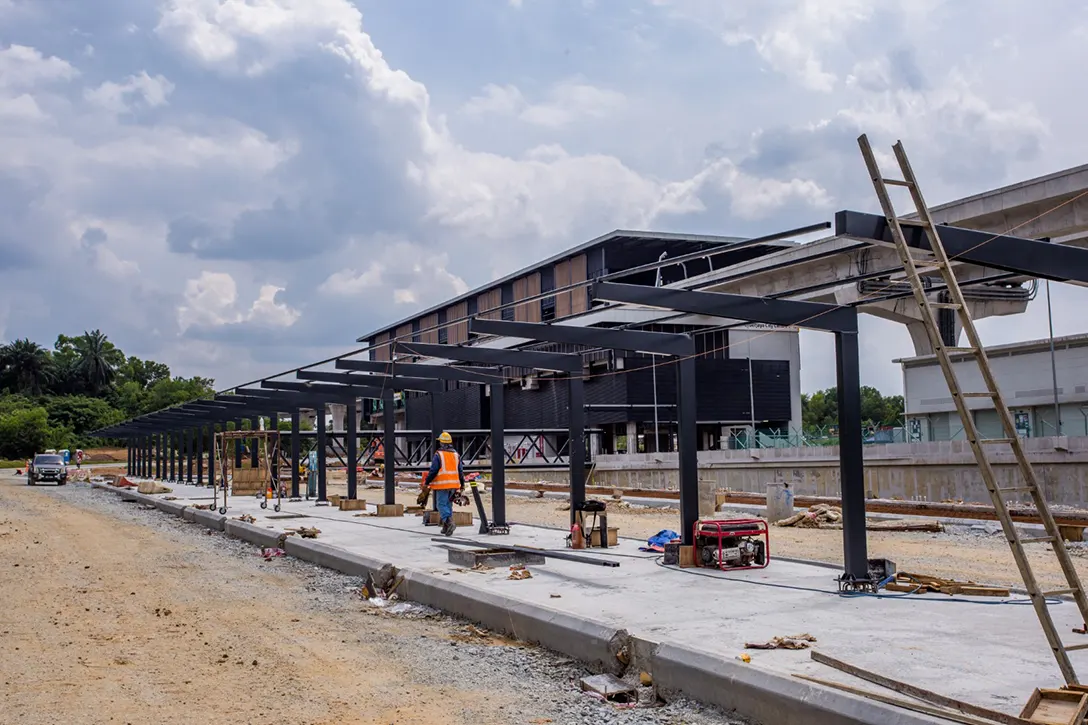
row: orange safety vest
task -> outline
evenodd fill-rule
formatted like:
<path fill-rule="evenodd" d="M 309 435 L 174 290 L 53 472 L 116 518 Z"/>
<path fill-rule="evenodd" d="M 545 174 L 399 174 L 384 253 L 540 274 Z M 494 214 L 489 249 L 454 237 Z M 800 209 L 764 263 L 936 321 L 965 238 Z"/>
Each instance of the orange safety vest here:
<path fill-rule="evenodd" d="M 431 489 L 439 490 L 446 489 L 454 489 L 460 487 L 460 479 L 458 473 L 459 458 L 457 452 L 452 450 L 437 450 L 442 465 L 437 475 L 430 485 Z"/>
<path fill-rule="evenodd" d="M 376 459 L 384 459 L 384 442 L 377 443 L 378 444 L 373 457 Z"/>

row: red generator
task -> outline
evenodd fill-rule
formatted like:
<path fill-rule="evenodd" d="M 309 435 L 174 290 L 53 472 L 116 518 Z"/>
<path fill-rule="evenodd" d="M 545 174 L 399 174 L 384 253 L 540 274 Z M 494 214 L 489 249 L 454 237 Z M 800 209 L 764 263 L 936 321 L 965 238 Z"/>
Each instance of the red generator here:
<path fill-rule="evenodd" d="M 714 567 L 724 570 L 765 568 L 770 560 L 768 525 L 763 519 L 733 519 L 729 520 L 705 520 L 696 522 L 693 533 L 693 556 L 695 567 Z"/>

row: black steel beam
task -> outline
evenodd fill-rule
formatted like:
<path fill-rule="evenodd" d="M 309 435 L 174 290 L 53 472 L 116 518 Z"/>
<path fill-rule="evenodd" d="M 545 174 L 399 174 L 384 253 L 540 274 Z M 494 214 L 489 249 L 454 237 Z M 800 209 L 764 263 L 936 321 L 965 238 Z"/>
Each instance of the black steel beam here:
<path fill-rule="evenodd" d="M 830 304 L 802 301 L 772 299 L 713 292 L 695 292 L 683 290 L 614 283 L 596 283 L 591 288 L 591 298 L 640 305 L 682 312 L 782 326 L 795 326 L 831 332 L 857 332 L 857 310 Z"/>
<path fill-rule="evenodd" d="M 690 335 L 667 333 L 535 323 L 513 322 L 473 318 L 469 323 L 469 332 L 532 340 L 581 345 L 589 347 L 636 351 L 678 356 L 693 355 L 696 351 L 694 339 Z"/>
<path fill-rule="evenodd" d="M 347 438 L 346 444 L 347 488 L 347 497 L 353 500 L 357 498 L 357 473 L 358 461 L 357 448 L 358 426 L 357 409 L 355 401 L 350 401 L 346 407 L 345 431 Z"/>
<path fill-rule="evenodd" d="M 396 461 L 395 432 L 395 407 L 394 390 L 386 389 L 382 395 L 383 415 L 383 441 L 384 495 L 384 504 L 391 505 L 396 503 L 395 495 L 396 489 L 395 475 Z"/>
<path fill-rule="evenodd" d="M 938 233 L 947 254 L 952 259 L 1033 277 L 1088 285 L 1088 250 L 1050 242 L 938 224 Z M 835 213 L 835 233 L 890 245 L 894 243 L 887 220 L 884 216 L 844 210 Z M 923 250 L 930 250 L 928 238 L 923 228 L 914 223 L 904 222 L 901 226 L 909 246 Z"/>
<path fill-rule="evenodd" d="M 529 351 L 508 350 L 473 346 L 445 345 L 422 343 L 397 342 L 396 352 L 430 358 L 444 359 L 454 361 L 573 373 L 580 373 L 582 369 L 582 357 L 578 355 Z"/>
<path fill-rule="evenodd" d="M 857 333 L 839 333 L 835 335 L 839 434 L 840 486 L 843 520 L 845 578 L 864 582 L 869 579 L 866 534 L 864 474 L 861 410 L 859 341 Z"/>
<path fill-rule="evenodd" d="M 694 527 L 698 519 L 699 490 L 697 414 L 696 366 L 694 357 L 688 356 L 678 360 L 677 383 L 677 392 L 678 426 L 677 430 L 680 496 L 681 532 L 682 541 L 685 546 L 693 544 Z M 659 445 L 658 432 L 655 428 L 655 452 Z"/>
<path fill-rule="evenodd" d="M 340 402 L 339 399 L 362 398 L 379 399 L 382 395 L 382 388 L 373 386 L 351 385 L 342 385 L 323 383 L 315 383 L 267 380 L 260 383 L 263 389 L 310 393 L 311 397 L 326 396 L 333 402 Z M 330 398 L 337 395 L 337 399 Z"/>
<path fill-rule="evenodd" d="M 290 440 L 292 473 L 290 498 L 298 498 L 300 495 L 299 491 L 300 477 L 299 469 L 300 463 L 300 440 L 301 416 L 300 409 L 296 407 L 291 411 L 291 442 Z"/>
<path fill-rule="evenodd" d="M 310 394 L 292 391 L 262 389 L 258 388 L 238 388 L 237 394 L 254 398 L 284 406 L 288 409 L 314 409 L 318 406 L 324 405 L 329 401 L 336 402 L 342 398 L 346 399 L 350 395 L 331 395 L 327 393 L 318 393 Z"/>
<path fill-rule="evenodd" d="M 341 372 L 301 370 L 296 373 L 297 379 L 338 384 L 374 386 L 379 388 L 390 387 L 395 391 L 408 390 L 431 393 L 442 392 L 444 389 L 441 384 L 432 379 L 414 378 L 397 375 L 390 377 L 378 375 L 364 375 Z"/>
<path fill-rule="evenodd" d="M 397 373 L 419 378 L 483 384 L 489 384 L 504 380 L 498 368 L 477 368 L 471 369 L 454 366 L 395 362 L 388 362 L 348 359 L 340 359 L 335 362 L 336 368 L 343 370 L 352 370 L 392 376 L 394 366 Z"/>

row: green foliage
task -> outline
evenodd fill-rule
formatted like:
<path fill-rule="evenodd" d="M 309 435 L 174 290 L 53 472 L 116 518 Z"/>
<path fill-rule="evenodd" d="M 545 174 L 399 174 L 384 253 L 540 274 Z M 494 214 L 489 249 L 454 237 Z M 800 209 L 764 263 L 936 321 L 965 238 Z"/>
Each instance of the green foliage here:
<path fill-rule="evenodd" d="M 26 458 L 48 447 L 52 431 L 49 426 L 47 411 L 42 406 L 32 408 L 24 408 L 0 415 L 0 457 L 9 459 Z"/>
<path fill-rule="evenodd" d="M 6 460 L 0 459 L 0 469 L 22 469 L 25 465 L 25 459 L 21 460 Z"/>
<path fill-rule="evenodd" d="M 128 418 L 199 398 L 212 397 L 214 380 L 198 377 L 171 377 L 169 366 L 161 363 L 127 356 L 98 329 L 76 336 L 58 335 L 51 351 L 27 339 L 13 341 L 0 347 L 0 458 L 23 459 L 46 448 L 89 448 L 106 442 L 88 435 L 93 431 Z"/>
<path fill-rule="evenodd" d="M 289 418 L 285 420 L 280 420 L 278 426 L 278 430 L 282 432 L 291 432 L 291 422 Z M 304 418 L 300 420 L 300 430 L 305 431 L 310 431 L 314 429 L 314 425 L 307 419 Z"/>
<path fill-rule="evenodd" d="M 861 386 L 861 411 L 863 423 L 879 426 L 886 425 L 892 426 L 901 424 L 904 410 L 904 400 L 902 395 L 884 396 L 876 389 L 870 386 Z M 838 425 L 838 412 L 837 389 L 833 387 L 810 395 L 802 394 L 802 415 L 803 425 L 806 429 L 815 428 L 825 428 Z"/>

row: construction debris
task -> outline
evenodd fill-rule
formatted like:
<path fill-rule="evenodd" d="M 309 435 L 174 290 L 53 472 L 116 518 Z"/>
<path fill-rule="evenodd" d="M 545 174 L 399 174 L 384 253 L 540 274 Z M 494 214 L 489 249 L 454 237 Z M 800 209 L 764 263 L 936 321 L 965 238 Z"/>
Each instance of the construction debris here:
<path fill-rule="evenodd" d="M 507 579 L 516 580 L 520 580 L 532 578 L 531 572 L 522 564 L 510 566 L 510 573 Z"/>
<path fill-rule="evenodd" d="M 775 637 L 768 641 L 763 643 L 745 643 L 745 649 L 758 649 L 765 650 L 778 649 L 799 650 L 808 649 L 811 643 L 816 643 L 816 638 L 809 634 L 805 633 L 803 634 L 793 635 L 781 637 Z"/>
<path fill-rule="evenodd" d="M 235 517 L 235 521 L 236 520 L 247 523 L 253 523 L 257 520 L 252 515 L 246 514 L 240 515 L 242 516 Z"/>
<path fill-rule="evenodd" d="M 930 593 L 940 593 L 948 595 L 985 596 L 1007 597 L 1011 595 L 1008 588 L 980 585 L 970 581 L 964 582 L 920 574 L 914 574 L 906 572 L 897 572 L 894 579 L 886 584 L 885 588 L 889 591 L 921 594 Z"/>
<path fill-rule="evenodd" d="M 800 513 L 779 521 L 775 522 L 775 526 L 784 527 L 815 528 L 830 528 L 841 527 L 842 512 L 840 507 L 826 504 L 818 504 L 810 507 L 807 512 Z"/>
<path fill-rule="evenodd" d="M 286 529 L 287 535 L 298 535 L 302 538 L 312 539 L 313 538 L 317 538 L 321 532 L 319 529 L 312 527 L 300 527 L 295 529 Z"/>
<path fill-rule="evenodd" d="M 141 481 L 137 488 L 138 493 L 147 495 L 164 494 L 173 493 L 173 490 L 154 481 Z"/>
<path fill-rule="evenodd" d="M 601 674 L 583 678 L 580 683 L 582 691 L 596 696 L 608 702 L 625 704 L 638 702 L 638 692 L 636 687 L 629 684 L 611 674 Z"/>

